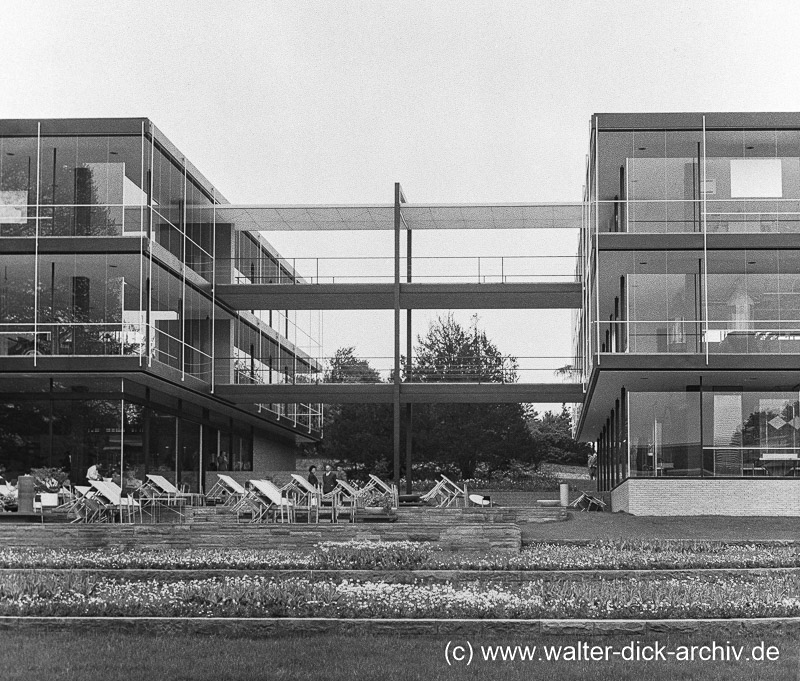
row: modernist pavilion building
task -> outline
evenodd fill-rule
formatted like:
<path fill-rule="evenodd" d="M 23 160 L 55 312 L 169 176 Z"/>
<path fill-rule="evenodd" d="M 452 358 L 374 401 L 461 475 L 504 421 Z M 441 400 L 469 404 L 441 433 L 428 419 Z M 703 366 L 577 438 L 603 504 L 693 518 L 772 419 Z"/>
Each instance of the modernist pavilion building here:
<path fill-rule="evenodd" d="M 213 396 L 214 383 L 253 382 L 261 377 L 284 383 L 315 368 L 317 328 L 291 311 L 254 312 L 232 310 L 214 297 L 214 285 L 248 277 L 259 266 L 259 274 L 293 281 L 293 272 L 258 234 L 235 230 L 214 217 L 214 205 L 226 201 L 153 124 L 144 119 L 0 121 L 0 413 L 0 459 L 10 479 L 37 466 L 68 467 L 73 481 L 80 481 L 91 464 L 123 465 L 141 479 L 145 472 L 161 473 L 197 492 L 209 471 L 224 470 L 250 477 L 253 470 L 294 468 L 296 442 L 319 439 L 322 415 L 317 405 L 232 404 Z"/>
<path fill-rule="evenodd" d="M 414 402 L 576 402 L 576 436 L 598 447 L 601 492 L 608 492 L 613 509 L 644 514 L 800 515 L 800 114 L 601 114 L 593 117 L 583 201 L 574 204 L 418 205 L 407 203 L 397 184 L 394 203 L 365 206 L 231 206 L 147 119 L 0 121 L 0 459 L 12 477 L 38 465 L 70 466 L 76 478 L 94 461 L 118 462 L 138 476 L 157 470 L 197 491 L 221 468 L 242 476 L 294 468 L 295 444 L 321 438 L 321 402 L 380 401 L 394 404 L 394 469 L 399 476 L 402 428 L 412 429 L 407 413 Z M 540 383 L 408 383 L 401 370 L 401 311 L 443 309 L 573 309 L 575 348 L 571 378 Z M 418 229 L 572 229 L 578 245 L 577 264 L 568 273 L 542 278 L 501 275 L 472 282 L 421 283 L 412 276 L 411 234 Z M 295 271 L 260 234 L 278 229 L 394 229 L 394 273 L 389 282 L 342 283 Z M 319 311 L 326 309 L 394 309 L 394 363 L 390 383 L 325 385 L 319 355 Z M 405 356 L 411 361 L 411 335 L 407 330 Z"/>

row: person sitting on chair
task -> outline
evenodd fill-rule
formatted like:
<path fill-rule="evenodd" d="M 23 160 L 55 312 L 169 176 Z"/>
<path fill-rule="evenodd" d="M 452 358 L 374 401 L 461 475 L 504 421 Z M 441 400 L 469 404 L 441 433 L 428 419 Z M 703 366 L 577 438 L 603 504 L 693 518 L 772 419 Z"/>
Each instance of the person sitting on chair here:
<path fill-rule="evenodd" d="M 87 480 L 92 481 L 103 481 L 103 476 L 104 468 L 102 463 L 96 463 L 88 469 L 86 474 Z"/>

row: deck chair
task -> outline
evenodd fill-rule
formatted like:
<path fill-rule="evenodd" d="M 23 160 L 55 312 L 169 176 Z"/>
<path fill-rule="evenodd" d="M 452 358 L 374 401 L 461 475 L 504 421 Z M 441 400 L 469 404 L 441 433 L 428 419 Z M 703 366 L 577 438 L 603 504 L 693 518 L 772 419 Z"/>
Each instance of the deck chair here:
<path fill-rule="evenodd" d="M 73 488 L 76 495 L 76 500 L 74 506 L 69 510 L 77 516 L 71 521 L 72 523 L 81 522 L 85 523 L 104 522 L 110 522 L 112 518 L 112 512 L 110 506 L 98 492 L 90 486 L 76 486 Z"/>
<path fill-rule="evenodd" d="M 123 495 L 122 488 L 114 482 L 106 481 L 90 481 L 91 486 L 97 491 L 98 495 L 103 497 L 108 503 L 110 509 L 117 512 L 120 522 L 134 522 L 138 514 L 140 523 L 142 520 L 142 508 L 140 502 L 133 498 L 127 495 Z"/>
<path fill-rule="evenodd" d="M 234 509 L 237 515 L 237 523 L 241 522 L 242 518 L 249 516 L 249 522 L 254 523 L 261 522 L 268 512 L 272 504 L 263 497 L 253 485 L 253 481 L 249 481 L 245 486 L 245 495 L 235 504 Z"/>
<path fill-rule="evenodd" d="M 153 474 L 148 474 L 145 486 L 152 490 L 157 494 L 163 496 L 168 502 L 180 500 L 191 501 L 194 495 L 180 490 L 172 483 L 162 476 Z"/>
<path fill-rule="evenodd" d="M 593 495 L 591 491 L 583 491 L 581 495 L 574 501 L 569 506 L 579 509 L 586 512 L 593 510 L 603 511 L 606 507 L 606 503 L 602 500 Z"/>
<path fill-rule="evenodd" d="M 457 503 L 459 499 L 463 499 L 466 507 L 468 497 L 466 487 L 462 488 L 445 476 L 441 474 L 440 479 L 430 491 L 420 497 L 422 501 L 426 502 L 441 508 L 450 506 Z"/>
<path fill-rule="evenodd" d="M 337 487 L 339 488 L 337 518 L 339 517 L 339 511 L 345 512 L 349 512 L 351 523 L 355 523 L 359 507 L 363 509 L 365 495 L 362 494 L 362 490 L 355 487 L 345 480 L 337 480 Z"/>
<path fill-rule="evenodd" d="M 292 494 L 295 507 L 295 512 L 300 511 L 307 513 L 307 521 L 311 523 L 312 517 L 318 523 L 321 514 L 330 514 L 331 522 L 336 522 L 336 503 L 338 499 L 338 492 L 336 491 L 323 495 L 320 489 L 310 484 L 307 479 L 300 475 L 292 473 Z"/>
<path fill-rule="evenodd" d="M 213 498 L 223 498 L 223 505 L 231 507 L 235 509 L 247 494 L 247 490 L 239 483 L 230 476 L 223 474 L 217 473 L 218 481 L 206 495 L 206 499 Z"/>
<path fill-rule="evenodd" d="M 270 503 L 262 517 L 268 517 L 269 512 L 272 511 L 273 519 L 277 521 L 277 514 L 280 513 L 281 522 L 294 522 L 294 507 L 292 503 L 276 485 L 268 480 L 250 480 L 251 484 L 258 493 Z"/>
<path fill-rule="evenodd" d="M 385 505 L 381 502 L 386 502 L 392 508 L 398 508 L 399 496 L 397 488 L 392 484 L 385 482 L 373 474 L 370 474 L 368 482 L 361 488 L 361 492 L 364 499 L 365 506 L 370 505 Z"/>

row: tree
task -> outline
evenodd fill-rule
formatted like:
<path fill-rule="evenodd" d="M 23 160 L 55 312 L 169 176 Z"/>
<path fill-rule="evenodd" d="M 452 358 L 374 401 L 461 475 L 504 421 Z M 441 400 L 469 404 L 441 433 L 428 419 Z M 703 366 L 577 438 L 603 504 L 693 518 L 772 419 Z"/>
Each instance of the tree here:
<path fill-rule="evenodd" d="M 592 451 L 591 444 L 577 442 L 572 435 L 572 422 L 571 415 L 565 404 L 558 415 L 549 411 L 540 417 L 535 411 L 528 416 L 528 425 L 539 456 L 543 462 L 577 465 L 584 465 Z"/>
<path fill-rule="evenodd" d="M 324 438 L 316 451 L 318 456 L 339 461 L 348 461 L 372 471 L 386 464 L 392 453 L 392 416 L 391 405 L 364 403 L 329 405 L 326 409 L 324 419 Z M 329 361 L 325 373 L 325 383 L 371 383 L 382 382 L 378 371 L 371 366 L 368 361 L 356 357 L 354 347 L 339 348 Z"/>
<path fill-rule="evenodd" d="M 414 460 L 426 459 L 456 465 L 465 479 L 473 477 L 478 463 L 487 463 L 491 469 L 503 469 L 515 460 L 535 463 L 536 454 L 531 434 L 526 425 L 524 406 L 519 404 L 428 404 L 414 406 Z M 478 319 L 475 315 L 469 328 L 464 328 L 449 314 L 431 323 L 427 336 L 418 338 L 418 345 L 412 371 L 412 380 L 427 382 L 516 382 L 516 358 L 503 355 L 478 326 Z"/>

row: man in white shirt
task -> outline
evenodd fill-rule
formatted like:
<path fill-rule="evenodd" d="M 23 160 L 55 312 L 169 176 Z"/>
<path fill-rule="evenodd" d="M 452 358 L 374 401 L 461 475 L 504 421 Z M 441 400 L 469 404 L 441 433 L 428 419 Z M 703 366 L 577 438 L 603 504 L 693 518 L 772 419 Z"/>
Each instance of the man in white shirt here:
<path fill-rule="evenodd" d="M 103 481 L 102 470 L 102 464 L 98 463 L 91 466 L 87 471 L 86 477 L 90 481 Z"/>

